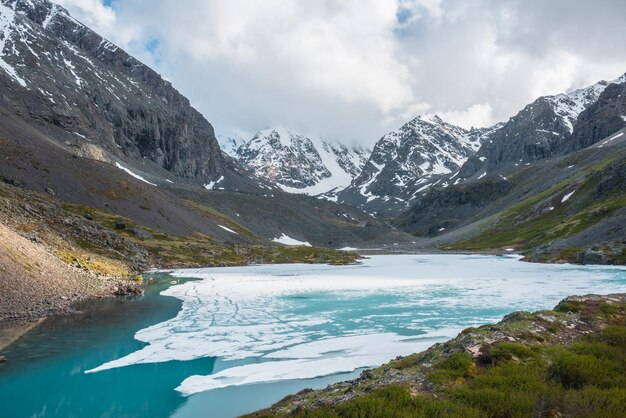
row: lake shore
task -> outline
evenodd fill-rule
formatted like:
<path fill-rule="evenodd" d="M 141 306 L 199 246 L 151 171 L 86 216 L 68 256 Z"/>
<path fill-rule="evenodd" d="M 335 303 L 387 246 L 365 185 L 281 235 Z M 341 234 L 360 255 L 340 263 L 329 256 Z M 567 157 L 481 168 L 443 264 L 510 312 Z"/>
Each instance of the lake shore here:
<path fill-rule="evenodd" d="M 45 319 L 32 320 L 22 320 L 6 321 L 0 322 L 0 352 L 18 339 L 23 335 L 41 323 Z"/>
<path fill-rule="evenodd" d="M 496 324 L 467 328 L 454 338 L 442 344 L 436 344 L 424 351 L 397 358 L 379 367 L 363 371 L 357 379 L 336 383 L 320 390 L 307 389 L 286 397 L 269 408 L 252 413 L 247 417 L 356 416 L 376 416 L 382 409 L 391 417 L 411 411 L 417 416 L 441 416 L 433 411 L 446 410 L 446 416 L 466 416 L 470 413 L 480 416 L 529 416 L 543 410 L 542 416 L 623 416 L 626 406 L 615 395 L 623 386 L 623 361 L 626 309 L 626 293 L 602 295 L 568 296 L 551 310 L 532 312 L 512 312 Z M 585 397 L 587 387 L 594 391 L 594 397 Z M 493 403 L 486 401 L 485 396 L 500 400 Z M 603 371 L 590 370 L 603 367 Z"/>
<path fill-rule="evenodd" d="M 308 387 L 320 389 L 332 383 L 357 377 L 353 371 L 382 364 L 397 356 L 418 352 L 458 334 L 464 328 L 497 321 L 514 310 L 548 308 L 573 291 L 604 293 L 623 289 L 623 270 L 520 263 L 517 256 L 391 255 L 369 257 L 358 264 L 344 266 L 292 264 L 145 272 L 145 295 L 137 298 L 103 298 L 71 305 L 78 314 L 50 317 L 2 352 L 9 360 L 0 367 L 0 390 L 7 400 L 27 390 L 27 398 L 9 408 L 10 416 L 26 416 L 52 409 L 80 416 L 97 416 L 108 413 L 141 416 L 144 406 L 154 416 L 185 418 L 197 416 L 209 406 L 216 416 L 236 416 L 266 407 L 286 395 Z M 57 388 L 49 388 L 50 376 L 65 383 Z M 133 389 L 140 384 L 147 388 L 139 396 Z M 336 354 L 324 355 L 330 349 Z"/>

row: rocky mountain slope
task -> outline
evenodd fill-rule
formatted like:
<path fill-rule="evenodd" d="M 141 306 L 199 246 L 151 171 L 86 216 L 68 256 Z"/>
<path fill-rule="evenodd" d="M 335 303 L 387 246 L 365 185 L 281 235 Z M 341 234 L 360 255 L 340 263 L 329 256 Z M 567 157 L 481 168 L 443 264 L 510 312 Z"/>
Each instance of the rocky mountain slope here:
<path fill-rule="evenodd" d="M 424 352 L 397 358 L 380 367 L 365 371 L 355 380 L 334 384 L 322 390 L 307 389 L 286 398 L 266 410 L 248 415 L 252 417 L 456 417 L 552 416 L 585 417 L 589 416 L 620 417 L 626 414 L 624 398 L 626 370 L 623 359 L 626 352 L 626 294 L 602 296 L 591 295 L 565 298 L 553 310 L 534 312 L 514 312 L 497 324 L 466 329 L 454 339 L 442 344 L 436 344 Z"/>
<path fill-rule="evenodd" d="M 154 71 L 74 19 L 61 7 L 46 0 L 1 0 L 0 8 L 0 102 L 3 109 L 11 109 L 11 113 L 50 135 L 58 144 L 81 154 L 104 161 L 137 166 L 154 182 L 163 182 L 172 176 L 197 184 L 205 184 L 223 177 L 235 188 L 255 188 L 256 182 L 238 172 L 238 168 L 222 156 L 211 125 L 202 115 L 190 106 L 189 101 Z"/>
<path fill-rule="evenodd" d="M 236 150 L 230 152 L 250 174 L 260 178 L 268 179 L 285 191 L 293 193 L 302 193 L 312 195 L 335 192 L 344 188 L 360 173 L 370 151 L 358 146 L 348 147 L 342 144 L 329 142 L 315 137 L 310 138 L 289 128 L 280 127 L 261 130 L 250 140 L 240 145 Z M 230 151 L 239 141 L 233 137 L 223 141 Z"/>
<path fill-rule="evenodd" d="M 601 106 L 599 99 L 607 86 L 626 82 L 626 74 L 611 82 L 601 81 L 588 87 L 557 95 L 541 97 L 528 105 L 508 121 L 490 127 L 468 131 L 444 122 L 435 116 L 419 116 L 399 129 L 386 135 L 378 141 L 362 172 L 349 187 L 338 193 L 338 201 L 358 207 L 382 217 L 396 217 L 433 187 L 443 187 L 481 178 L 493 171 L 503 169 L 513 169 L 541 160 L 581 149 L 617 130 L 623 121 L 620 108 L 604 106 L 605 112 L 612 112 L 610 124 L 594 133 L 581 127 L 574 133 L 574 127 L 578 122 L 578 118 L 587 108 Z M 621 93 L 610 88 L 616 97 Z M 588 141 L 581 139 L 582 134 Z"/>
<path fill-rule="evenodd" d="M 596 104 L 604 90 L 611 84 L 618 84 L 626 82 L 626 73 L 619 78 L 610 82 L 602 81 L 587 87 L 570 92 L 553 96 L 543 96 L 528 105 L 498 129 L 482 147 L 463 165 L 458 177 L 462 180 L 479 177 L 501 167 L 517 167 L 564 153 L 564 151 L 575 151 L 590 145 L 594 141 L 586 143 L 572 138 L 580 114 L 591 106 Z M 601 139 L 610 133 L 606 131 L 596 133 L 595 140 Z M 578 127 L 576 134 L 588 136 Z M 613 131 L 618 130 L 619 126 L 615 123 Z"/>
<path fill-rule="evenodd" d="M 478 153 L 486 155 L 498 147 L 505 150 L 508 143 L 513 142 L 506 160 L 485 158 L 485 165 L 479 169 L 480 174 L 447 186 L 435 186 L 415 201 L 414 205 L 394 222 L 396 226 L 415 235 L 437 237 L 435 245 L 458 249 L 496 249 L 511 248 L 529 253 L 529 259 L 540 261 L 559 260 L 578 262 L 624 263 L 626 211 L 626 198 L 624 166 L 626 155 L 626 142 L 624 138 L 626 123 L 626 111 L 622 94 L 626 83 L 602 85 L 602 94 L 579 115 L 566 142 L 556 143 L 547 148 L 549 157 L 538 159 L 539 154 L 527 155 L 528 146 L 514 147 L 523 142 L 497 134 Z M 510 121 L 503 129 L 515 128 L 521 119 L 528 117 L 533 111 L 527 109 Z M 474 164 L 471 158 L 459 172 L 466 170 L 466 166 Z M 555 120 L 552 114 L 547 119 L 551 124 Z M 507 159 L 521 163 L 504 163 Z M 536 123 L 542 119 L 529 118 Z"/>
<path fill-rule="evenodd" d="M 285 234 L 292 238 L 320 245 L 341 236 L 354 240 L 353 246 L 385 236 L 389 228 L 360 211 L 337 205 L 320 211 L 317 204 L 302 196 L 282 194 L 274 199 L 279 190 L 273 183 L 250 175 L 231 157 L 221 151 L 210 124 L 189 102 L 155 72 L 71 17 L 64 9 L 46 0 L 1 0 L 0 7 L 0 62 L 0 132 L 4 164 L 0 168 L 0 174 L 21 182 L 27 189 L 39 192 L 52 191 L 57 199 L 73 204 L 81 204 L 125 217 L 160 232 L 178 235 L 197 233 L 205 234 L 220 243 L 236 242 L 240 238 L 189 209 L 189 201 L 202 202 L 215 201 L 232 216 L 246 219 L 246 227 L 270 240 Z M 355 169 L 352 156 L 341 160 L 348 171 Z M 227 199 L 213 198 L 212 193 L 228 194 Z M 341 155 L 342 149 L 328 149 L 331 155 Z M 293 211 L 296 215 L 291 220 L 283 214 Z M 259 207 L 263 208 L 264 218 L 257 217 Z"/>
<path fill-rule="evenodd" d="M 498 126 L 487 129 L 467 130 L 442 121 L 437 115 L 423 115 L 415 118 L 397 130 L 384 135 L 376 144 L 371 155 L 359 176 L 344 190 L 338 194 L 338 201 L 359 207 L 382 216 L 398 213 L 406 209 L 414 198 L 443 176 L 457 171 L 469 157 L 479 149 L 482 141 L 489 137 Z"/>

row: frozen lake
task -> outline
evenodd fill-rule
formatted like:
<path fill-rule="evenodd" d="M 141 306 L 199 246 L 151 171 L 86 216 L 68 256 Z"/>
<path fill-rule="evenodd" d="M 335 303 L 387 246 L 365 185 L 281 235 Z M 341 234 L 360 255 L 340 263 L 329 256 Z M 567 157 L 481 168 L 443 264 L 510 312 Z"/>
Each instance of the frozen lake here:
<path fill-rule="evenodd" d="M 212 417 L 233 416 L 261 408 L 305 387 L 321 387 L 332 382 L 355 376 L 362 368 L 380 365 L 397 356 L 420 351 L 435 343 L 452 337 L 466 327 L 497 321 L 510 311 L 548 309 L 570 294 L 626 292 L 626 269 L 619 267 L 530 264 L 521 262 L 514 256 L 454 255 L 378 255 L 351 266 L 307 265 L 267 265 L 231 268 L 180 270 L 159 275 L 166 280 L 176 279 L 184 281 L 135 303 L 139 306 L 146 301 L 179 300 L 178 305 L 168 304 L 168 314 L 145 314 L 142 327 L 131 321 L 123 327 L 127 331 L 135 327 L 130 336 L 113 344 L 89 329 L 92 338 L 104 340 L 97 348 L 71 355 L 71 364 L 59 363 L 58 368 L 72 367 L 67 379 L 83 389 L 98 391 L 103 384 L 113 385 L 154 380 L 152 391 L 134 391 L 134 397 L 145 397 L 143 406 L 133 407 L 131 398 L 127 411 L 119 404 L 115 412 L 123 411 L 129 416 L 162 416 L 193 417 L 211 412 Z M 66 401 L 59 407 L 71 417 L 73 410 L 88 411 L 99 403 L 92 398 L 89 405 L 73 399 L 74 403 Z M 53 398 L 40 401 L 48 410 Z M 103 399 L 99 411 L 110 413 Z M 150 407 L 150 402 L 165 405 L 157 409 Z M 3 375 L 0 370 L 0 394 Z"/>
<path fill-rule="evenodd" d="M 149 344 L 142 349 L 93 369 L 93 372 L 136 364 L 215 357 L 225 361 L 255 359 L 254 363 L 227 368 L 215 374 L 189 376 L 175 389 L 184 395 L 224 387 L 282 380 L 314 378 L 381 364 L 398 355 L 407 355 L 454 336 L 465 327 L 499 320 L 503 314 L 519 309 L 532 310 L 551 307 L 567 295 L 593 292 L 606 293 L 624 290 L 624 273 L 623 269 L 522 263 L 515 257 L 452 255 L 385 255 L 372 257 L 355 266 L 301 265 L 284 265 L 175 271 L 172 276 L 203 279 L 173 287 L 162 293 L 182 300 L 182 308 L 177 317 L 137 332 L 136 338 Z"/>

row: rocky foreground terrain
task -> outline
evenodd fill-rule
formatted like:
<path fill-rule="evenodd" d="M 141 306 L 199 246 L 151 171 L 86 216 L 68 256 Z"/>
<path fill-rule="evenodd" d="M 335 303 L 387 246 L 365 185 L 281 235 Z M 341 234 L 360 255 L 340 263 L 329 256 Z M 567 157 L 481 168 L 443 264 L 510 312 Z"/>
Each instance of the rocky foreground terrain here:
<path fill-rule="evenodd" d="M 279 402 L 268 409 L 249 415 L 255 417 L 482 417 L 626 417 L 626 294 L 570 296 L 549 311 L 511 313 L 497 324 L 467 329 L 450 341 L 433 346 L 424 352 L 398 358 L 378 368 L 364 371 L 357 379 L 332 385 L 322 390 L 306 389 Z"/>

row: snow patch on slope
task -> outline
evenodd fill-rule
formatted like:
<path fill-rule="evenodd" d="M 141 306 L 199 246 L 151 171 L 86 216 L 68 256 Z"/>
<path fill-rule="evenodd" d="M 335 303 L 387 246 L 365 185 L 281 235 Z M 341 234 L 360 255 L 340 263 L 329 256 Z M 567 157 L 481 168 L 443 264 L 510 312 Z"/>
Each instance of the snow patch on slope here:
<path fill-rule="evenodd" d="M 227 227 L 222 225 L 217 225 L 224 230 L 226 230 L 226 231 L 234 234 L 239 235 L 238 232 L 235 231 Z"/>
<path fill-rule="evenodd" d="M 118 168 L 125 172 L 131 176 L 143 182 L 153 186 L 158 186 L 155 184 L 150 182 L 141 176 L 133 172 L 129 169 L 116 162 L 115 164 L 117 168 Z"/>
<path fill-rule="evenodd" d="M 289 246 L 304 246 L 311 247 L 311 244 L 309 242 L 305 242 L 294 239 L 290 237 L 283 233 L 282 232 L 281 236 L 272 240 L 274 242 Z"/>
<path fill-rule="evenodd" d="M 22 87 L 26 87 L 27 85 L 26 81 L 18 75 L 14 67 L 5 60 L 5 50 L 10 44 L 13 54 L 17 54 L 14 43 L 8 44 L 7 41 L 10 41 L 10 37 L 14 33 L 15 11 L 1 3 L 0 4 L 0 66 L 8 75 L 19 83 Z"/>

